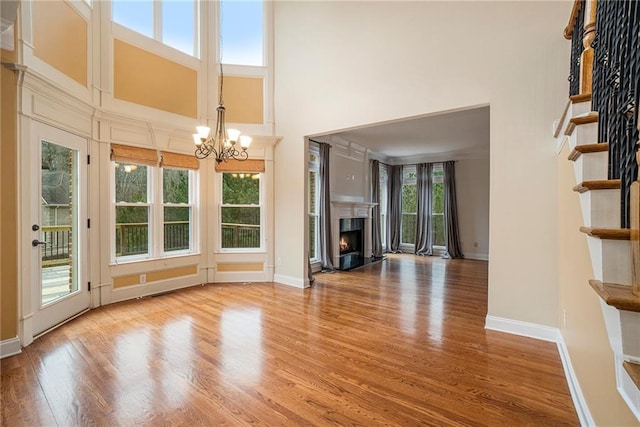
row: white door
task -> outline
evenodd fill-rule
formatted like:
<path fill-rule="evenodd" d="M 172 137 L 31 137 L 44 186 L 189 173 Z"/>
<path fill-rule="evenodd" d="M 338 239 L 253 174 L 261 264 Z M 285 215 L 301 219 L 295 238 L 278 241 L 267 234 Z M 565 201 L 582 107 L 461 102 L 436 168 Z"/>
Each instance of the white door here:
<path fill-rule="evenodd" d="M 34 123 L 33 130 L 31 164 L 33 181 L 39 188 L 32 188 L 31 221 L 32 281 L 31 297 L 33 313 L 33 336 L 37 335 L 89 308 L 90 300 L 87 278 L 87 258 L 88 254 L 87 233 L 87 176 L 87 139 L 63 131 L 40 123 Z"/>

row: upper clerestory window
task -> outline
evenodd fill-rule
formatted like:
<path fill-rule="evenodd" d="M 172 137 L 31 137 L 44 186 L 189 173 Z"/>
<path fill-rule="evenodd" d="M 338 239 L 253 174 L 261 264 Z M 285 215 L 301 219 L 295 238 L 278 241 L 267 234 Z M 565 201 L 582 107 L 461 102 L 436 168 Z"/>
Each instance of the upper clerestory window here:
<path fill-rule="evenodd" d="M 197 35 L 197 0 L 112 0 L 112 21 L 139 33 L 192 56 L 198 56 Z"/>
<path fill-rule="evenodd" d="M 225 64 L 256 66 L 264 66 L 264 2 L 252 0 L 221 0 L 219 17 L 220 29 L 219 41 L 221 53 L 221 62 Z"/>

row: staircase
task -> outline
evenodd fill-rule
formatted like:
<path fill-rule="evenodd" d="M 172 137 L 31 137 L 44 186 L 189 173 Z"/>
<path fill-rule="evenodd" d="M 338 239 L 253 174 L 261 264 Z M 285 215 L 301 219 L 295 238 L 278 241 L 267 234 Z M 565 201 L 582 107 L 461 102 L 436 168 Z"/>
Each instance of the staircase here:
<path fill-rule="evenodd" d="M 640 213 L 640 202 L 637 196 L 632 199 L 631 211 L 632 225 L 630 229 L 620 227 L 620 179 L 607 179 L 609 159 L 608 143 L 596 143 L 598 136 L 598 114 L 591 111 L 591 96 L 580 95 L 571 97 L 564 115 L 555 131 L 559 141 L 568 142 L 571 151 L 568 160 L 573 162 L 576 182 L 574 189 L 579 195 L 583 221 L 583 226 L 579 228 L 586 236 L 595 278 L 588 283 L 601 298 L 601 307 L 605 321 L 610 344 L 614 354 L 617 386 L 619 392 L 636 417 L 640 420 L 640 296 L 634 295 L 632 284 L 640 279 L 640 271 L 634 272 L 640 264 L 640 250 L 633 251 L 633 247 L 640 249 L 639 231 Z M 640 185 L 636 184 L 635 193 Z"/>

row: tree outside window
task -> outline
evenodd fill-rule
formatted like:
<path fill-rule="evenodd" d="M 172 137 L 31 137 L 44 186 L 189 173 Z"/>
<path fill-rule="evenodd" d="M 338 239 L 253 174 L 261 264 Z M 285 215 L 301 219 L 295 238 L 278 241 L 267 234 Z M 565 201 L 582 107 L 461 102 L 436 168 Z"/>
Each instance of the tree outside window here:
<path fill-rule="evenodd" d="M 407 244 L 414 245 L 415 243 L 416 226 L 417 218 L 417 194 L 416 171 L 415 166 L 405 166 L 403 170 L 402 199 L 401 239 L 401 244 Z"/>
<path fill-rule="evenodd" d="M 261 174 L 253 173 L 223 173 L 222 182 L 221 229 L 221 245 L 222 249 L 245 248 L 261 248 L 261 202 L 260 198 L 261 180 Z"/>
<path fill-rule="evenodd" d="M 445 246 L 444 212 L 444 194 L 443 173 L 442 164 L 434 165 L 433 171 L 432 198 L 432 225 L 433 245 L 443 247 Z"/>

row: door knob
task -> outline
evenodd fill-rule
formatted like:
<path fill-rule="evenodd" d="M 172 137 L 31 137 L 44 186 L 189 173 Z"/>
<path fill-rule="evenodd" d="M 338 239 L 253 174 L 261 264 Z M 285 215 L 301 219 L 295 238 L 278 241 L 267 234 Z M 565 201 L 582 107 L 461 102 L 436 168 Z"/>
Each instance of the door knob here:
<path fill-rule="evenodd" d="M 32 245 L 33 247 L 37 247 L 39 245 L 45 245 L 48 243 L 46 242 L 37 240 L 39 239 L 34 239 L 33 241 L 32 239 Z"/>

